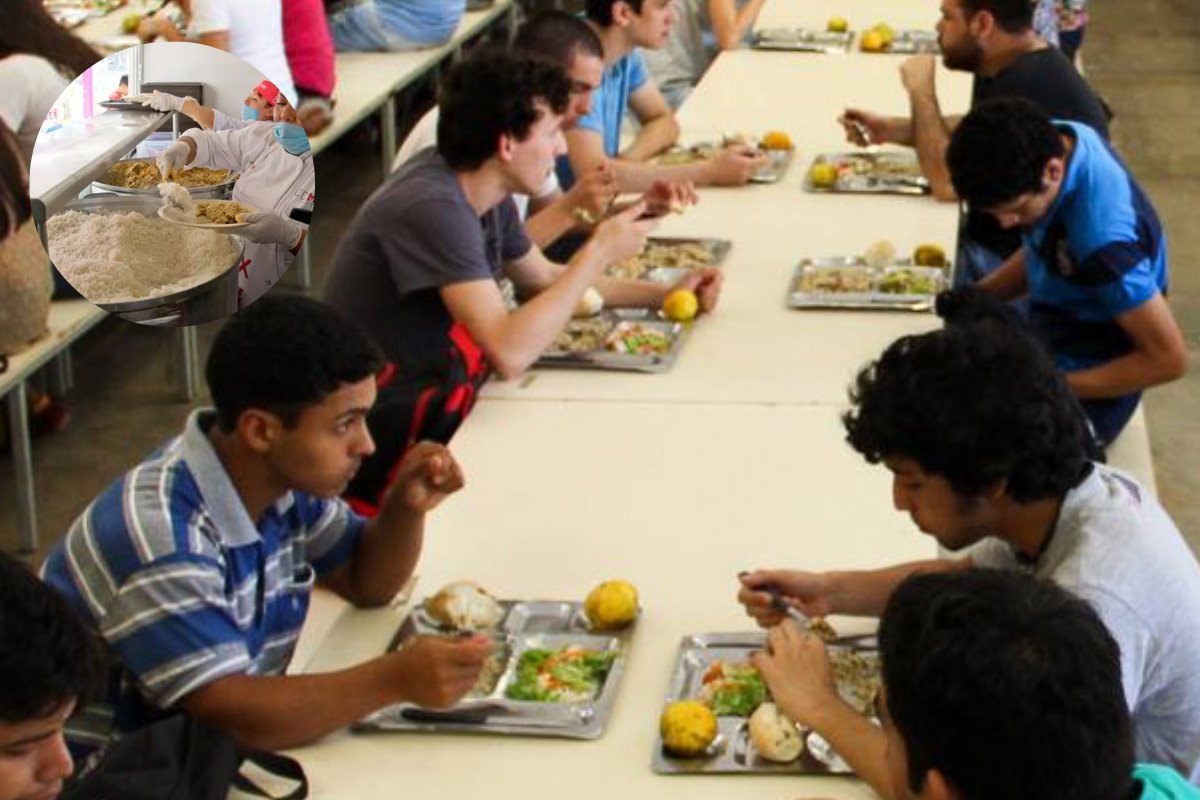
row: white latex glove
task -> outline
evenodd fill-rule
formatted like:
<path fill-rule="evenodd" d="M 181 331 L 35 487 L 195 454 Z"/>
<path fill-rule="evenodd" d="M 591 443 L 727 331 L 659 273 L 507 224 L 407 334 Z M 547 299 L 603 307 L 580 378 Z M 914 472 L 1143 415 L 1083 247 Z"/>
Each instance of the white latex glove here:
<path fill-rule="evenodd" d="M 155 91 L 150 97 L 142 101 L 142 106 L 147 106 L 161 112 L 170 111 L 181 112 L 185 101 L 194 98 L 186 97 L 179 97 L 172 94 Z"/>
<path fill-rule="evenodd" d="M 275 214 L 262 212 L 256 212 L 249 215 L 246 220 L 249 225 L 237 232 L 251 241 L 259 243 L 277 243 L 285 245 L 289 250 L 293 249 L 299 244 L 305 228 L 297 222 Z"/>
<path fill-rule="evenodd" d="M 186 142 L 177 140 L 159 155 L 156 162 L 160 173 L 164 181 L 169 180 L 172 170 L 182 170 L 186 168 L 186 163 L 189 156 L 189 148 Z"/>

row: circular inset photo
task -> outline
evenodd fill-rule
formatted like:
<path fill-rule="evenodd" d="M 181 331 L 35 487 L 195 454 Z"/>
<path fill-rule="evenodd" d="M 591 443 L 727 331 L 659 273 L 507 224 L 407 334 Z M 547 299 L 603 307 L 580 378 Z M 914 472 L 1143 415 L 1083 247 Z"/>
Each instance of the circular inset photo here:
<path fill-rule="evenodd" d="M 304 244 L 315 198 L 315 174 L 310 144 L 290 99 L 276 84 L 238 56 L 203 44 L 164 42 L 126 48 L 101 61 L 76 78 L 59 97 L 36 139 L 29 174 L 32 210 L 55 270 L 80 294 L 103 309 L 131 321 L 155 325 L 192 325 L 221 319 L 254 302 L 279 281 Z"/>

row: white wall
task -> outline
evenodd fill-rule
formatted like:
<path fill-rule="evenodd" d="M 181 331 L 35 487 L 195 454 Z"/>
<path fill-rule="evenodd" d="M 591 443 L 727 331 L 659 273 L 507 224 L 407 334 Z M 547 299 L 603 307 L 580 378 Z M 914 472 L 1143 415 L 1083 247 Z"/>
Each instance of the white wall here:
<path fill-rule="evenodd" d="M 143 70 L 141 78 L 143 82 L 197 82 L 205 84 L 205 105 L 216 108 L 239 120 L 244 101 L 250 90 L 264 79 L 264 75 L 242 59 L 225 51 L 199 44 L 183 42 L 157 42 L 143 45 Z"/>

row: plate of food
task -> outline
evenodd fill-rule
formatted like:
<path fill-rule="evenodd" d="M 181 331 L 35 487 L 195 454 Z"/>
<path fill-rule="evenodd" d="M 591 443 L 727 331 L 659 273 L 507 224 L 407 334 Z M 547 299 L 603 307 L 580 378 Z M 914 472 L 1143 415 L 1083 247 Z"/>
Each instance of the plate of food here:
<path fill-rule="evenodd" d="M 836 53 L 848 51 L 854 35 L 847 30 L 819 30 L 798 28 L 770 28 L 756 31 L 752 39 L 752 47 L 756 49 L 819 53 Z"/>
<path fill-rule="evenodd" d="M 744 133 L 726 134 L 718 138 L 674 146 L 657 158 L 657 164 L 665 166 L 695 163 L 712 158 L 724 148 L 735 146 L 744 146 L 757 150 L 767 157 L 767 163 L 749 179 L 753 183 L 774 183 L 781 179 L 787 171 L 795 154 L 795 148 L 791 137 L 784 131 L 772 130 L 755 137 Z"/>
<path fill-rule="evenodd" d="M 178 225 L 227 231 L 239 230 L 248 227 L 251 223 L 247 221 L 251 214 L 259 213 L 257 209 L 241 202 L 230 200 L 194 200 L 190 211 L 175 205 L 166 204 L 159 209 L 158 214 L 162 219 Z"/>
<path fill-rule="evenodd" d="M 811 192 L 846 193 L 888 193 L 921 195 L 930 192 L 928 180 L 922 175 L 916 153 L 910 150 L 881 150 L 824 154 L 816 156 L 805 175 L 804 188 Z"/>
<path fill-rule="evenodd" d="M 936 295 L 948 286 L 951 266 L 942 247 L 931 244 L 918 245 L 909 258 L 898 257 L 893 244 L 885 240 L 872 244 L 862 255 L 806 258 L 797 265 L 789 285 L 788 305 L 794 308 L 925 310 L 932 309 Z"/>
<path fill-rule="evenodd" d="M 728 240 L 709 238 L 686 238 L 650 237 L 640 254 L 611 265 L 605 272 L 612 277 L 630 280 L 647 280 L 673 285 L 689 271 L 695 269 L 720 267 L 732 246 Z"/>
<path fill-rule="evenodd" d="M 667 371 L 674 363 L 690 330 L 690 324 L 667 320 L 655 309 L 605 309 L 593 317 L 572 319 L 537 361 L 540 366 L 651 372 Z"/>
<path fill-rule="evenodd" d="M 867 53 L 900 54 L 915 54 L 922 53 L 935 54 L 941 51 L 936 31 L 917 29 L 894 29 L 886 23 L 878 23 L 862 33 L 859 42 L 860 51 Z"/>

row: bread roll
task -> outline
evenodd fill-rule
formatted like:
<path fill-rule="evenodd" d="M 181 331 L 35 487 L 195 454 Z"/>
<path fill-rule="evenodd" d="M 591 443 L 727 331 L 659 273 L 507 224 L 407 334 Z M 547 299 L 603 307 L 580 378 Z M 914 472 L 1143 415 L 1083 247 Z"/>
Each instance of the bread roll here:
<path fill-rule="evenodd" d="M 573 312 L 573 317 L 577 318 L 594 316 L 600 313 L 604 305 L 604 299 L 600 292 L 593 287 L 589 287 L 581 297 L 576 306 Z"/>
<path fill-rule="evenodd" d="M 461 630 L 481 630 L 494 628 L 504 617 L 504 609 L 490 594 L 473 581 L 459 581 L 447 585 L 425 603 L 426 612 L 441 625 Z"/>
<path fill-rule="evenodd" d="M 765 759 L 776 762 L 784 763 L 792 761 L 799 757 L 804 747 L 803 739 L 794 723 L 780 712 L 776 705 L 770 702 L 761 704 L 749 719 L 749 732 L 751 741 L 758 754 Z"/>

